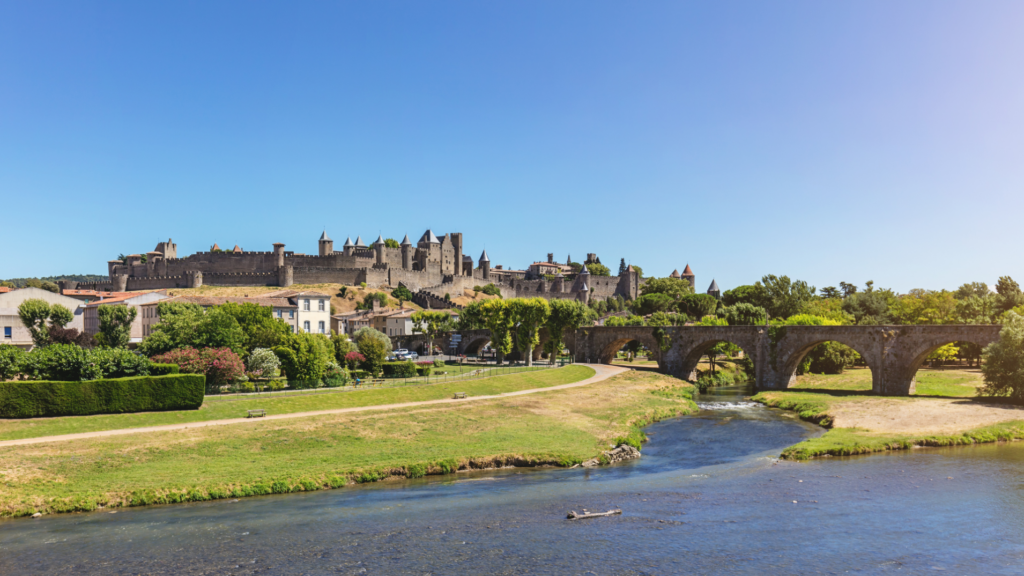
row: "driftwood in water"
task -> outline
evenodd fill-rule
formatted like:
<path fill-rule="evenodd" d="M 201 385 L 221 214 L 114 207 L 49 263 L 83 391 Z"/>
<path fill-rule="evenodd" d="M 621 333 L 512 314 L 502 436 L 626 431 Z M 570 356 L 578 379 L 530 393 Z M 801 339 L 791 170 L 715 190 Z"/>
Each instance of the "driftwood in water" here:
<path fill-rule="evenodd" d="M 585 508 L 582 514 L 578 513 L 575 511 L 570 511 L 567 516 L 567 519 L 573 520 L 578 519 L 584 519 L 619 515 L 622 513 L 621 509 L 610 510 L 609 512 L 597 513 L 588 512 Z"/>

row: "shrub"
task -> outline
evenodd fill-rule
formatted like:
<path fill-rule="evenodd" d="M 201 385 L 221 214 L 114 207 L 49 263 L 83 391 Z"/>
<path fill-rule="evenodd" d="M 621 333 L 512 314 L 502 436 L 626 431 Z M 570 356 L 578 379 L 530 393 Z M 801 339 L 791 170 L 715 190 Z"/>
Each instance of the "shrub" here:
<path fill-rule="evenodd" d="M 431 364 L 430 366 L 420 367 L 416 367 L 416 371 L 419 376 L 430 376 L 434 367 Z"/>
<path fill-rule="evenodd" d="M 346 364 L 350 370 L 355 369 L 359 364 L 364 363 L 366 359 L 362 354 L 356 351 L 351 351 L 346 354 L 344 358 Z"/>
<path fill-rule="evenodd" d="M 358 343 L 361 352 L 365 358 L 361 365 L 362 368 L 375 375 L 379 373 L 385 361 L 387 355 L 390 350 L 381 340 L 371 337 L 365 337 L 358 341 Z"/>
<path fill-rule="evenodd" d="M 119 378 L 150 375 L 150 369 L 152 362 L 147 358 L 138 354 L 125 349 L 96 349 L 88 353 L 87 357 L 99 367 L 103 378 Z"/>
<path fill-rule="evenodd" d="M 25 351 L 15 346 L 6 344 L 0 344 L 0 381 L 12 379 L 22 373 L 22 368 L 26 355 Z"/>
<path fill-rule="evenodd" d="M 385 377 L 398 378 L 402 378 L 415 377 L 417 374 L 417 368 L 414 363 L 407 361 L 405 362 L 388 362 L 383 364 L 383 373 Z"/>
<path fill-rule="evenodd" d="M 337 387 L 346 385 L 349 381 L 348 373 L 344 368 L 334 363 L 330 363 L 324 376 L 323 382 L 326 387 Z"/>
<path fill-rule="evenodd" d="M 45 347 L 33 349 L 25 358 L 23 365 L 23 372 L 34 379 L 62 381 L 73 381 L 92 380 L 102 377 L 102 372 L 99 366 L 90 359 L 87 351 L 76 345 L 62 344 L 58 344 Z"/>
<path fill-rule="evenodd" d="M 0 382 L 0 418 L 30 418 L 34 417 L 100 414 L 189 409 L 197 409 L 203 404 L 205 379 L 202 375 L 180 374 L 163 376 L 144 376 L 128 378 L 94 380 L 85 382 L 49 381 Z"/>
<path fill-rule="evenodd" d="M 198 350 L 191 348 L 182 348 L 154 357 L 154 362 L 177 364 L 181 373 L 190 374 L 201 374 L 205 376 L 208 393 L 218 393 L 221 386 L 230 385 L 244 378 L 244 366 L 237 354 L 227 348 Z"/>
<path fill-rule="evenodd" d="M 436 367 L 440 368 L 445 366 L 444 360 L 440 359 L 434 359 L 432 363 L 434 367 Z"/>
<path fill-rule="evenodd" d="M 733 384 L 734 380 L 733 376 L 729 373 L 720 371 L 714 372 L 701 372 L 698 376 L 695 386 L 701 393 L 712 387 L 719 386 L 725 386 Z"/>
<path fill-rule="evenodd" d="M 150 375 L 157 376 L 172 374 L 179 374 L 179 366 L 175 364 L 170 364 L 152 363 L 150 366 Z"/>
<path fill-rule="evenodd" d="M 422 464 L 415 464 L 406 467 L 406 477 L 411 479 L 415 478 L 419 478 L 425 476 L 426 472 L 426 467 Z"/>
<path fill-rule="evenodd" d="M 250 375 L 254 378 L 272 378 L 278 376 L 281 363 L 274 351 L 264 348 L 254 348 L 247 359 L 247 369 Z"/>

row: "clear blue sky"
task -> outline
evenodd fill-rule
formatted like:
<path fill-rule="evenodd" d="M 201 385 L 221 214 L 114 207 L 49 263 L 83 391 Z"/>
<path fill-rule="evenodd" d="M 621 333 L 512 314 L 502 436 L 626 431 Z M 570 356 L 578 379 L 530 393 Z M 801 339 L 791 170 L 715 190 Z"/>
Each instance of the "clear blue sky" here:
<path fill-rule="evenodd" d="M 416 238 L 428 227 L 440 234 L 460 230 L 474 259 L 485 246 L 494 264 L 521 267 L 554 251 L 559 260 L 595 252 L 614 270 L 623 256 L 657 277 L 691 264 L 703 291 L 714 276 L 725 290 L 775 272 L 821 286 L 870 280 L 892 289 L 947 288 L 1009 274 L 1024 282 L 1024 3 L 1018 1 L 678 2 L 117 2 L 0 0 L 0 277 L 102 272 L 117 253 L 145 252 L 172 236 L 183 255 L 218 244 L 267 251 L 275 241 L 299 252 L 314 253 L 323 226 L 339 245 L 346 236 Z"/>

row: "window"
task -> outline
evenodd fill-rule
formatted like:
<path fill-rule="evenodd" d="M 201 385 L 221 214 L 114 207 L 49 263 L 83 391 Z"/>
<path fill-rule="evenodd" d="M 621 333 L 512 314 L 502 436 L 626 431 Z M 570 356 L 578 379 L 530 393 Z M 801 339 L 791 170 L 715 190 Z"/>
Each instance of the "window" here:
<path fill-rule="evenodd" d="M 294 318 L 294 310 L 289 310 L 289 317 L 290 319 Z"/>
<path fill-rule="evenodd" d="M 4 338 L 7 339 L 12 339 L 13 335 L 12 334 L 12 327 L 5 327 L 4 330 Z"/>
<path fill-rule="evenodd" d="M 325 301 L 322 299 L 320 299 L 318 305 L 318 310 L 321 311 L 325 311 Z"/>
<path fill-rule="evenodd" d="M 304 311 L 309 311 L 311 310 L 310 305 L 310 301 L 309 299 L 305 299 L 303 303 L 304 307 L 303 308 Z"/>
<path fill-rule="evenodd" d="M 318 326 L 320 335 L 321 334 L 325 334 L 325 323 L 324 321 L 320 321 Z"/>
<path fill-rule="evenodd" d="M 304 331 L 308 333 L 310 332 L 310 323 L 309 321 L 305 321 L 303 327 Z"/>
<path fill-rule="evenodd" d="M 280 309 L 278 309 L 277 312 L 277 316 L 278 318 L 282 318 L 283 316 L 283 311 Z"/>

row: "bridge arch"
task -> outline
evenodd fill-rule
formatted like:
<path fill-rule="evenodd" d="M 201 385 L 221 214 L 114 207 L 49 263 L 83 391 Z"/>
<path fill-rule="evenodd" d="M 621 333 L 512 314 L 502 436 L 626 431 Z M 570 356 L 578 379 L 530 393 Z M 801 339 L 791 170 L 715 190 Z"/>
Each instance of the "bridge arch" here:
<path fill-rule="evenodd" d="M 763 328 L 746 326 L 709 326 L 707 327 L 674 327 L 665 329 L 665 334 L 669 341 L 669 350 L 665 355 L 664 368 L 667 373 L 693 382 L 697 377 L 697 368 L 703 356 L 715 345 L 725 342 L 739 347 L 758 369 L 759 336 Z"/>
<path fill-rule="evenodd" d="M 774 344 L 776 352 L 773 367 L 775 388 L 786 388 L 795 385 L 799 366 L 809 352 L 818 346 L 828 342 L 835 342 L 845 345 L 857 352 L 863 359 L 872 373 L 872 390 L 876 393 L 882 393 L 881 352 L 882 342 L 881 331 L 865 331 L 863 327 L 845 326 L 783 326 L 776 329 L 777 340 Z"/>
<path fill-rule="evenodd" d="M 913 330 L 921 327 L 905 327 L 900 334 L 903 340 L 902 351 L 905 363 L 890 370 L 888 394 L 910 395 L 916 393 L 916 375 L 928 356 L 943 346 L 957 342 L 967 342 L 975 344 L 983 348 L 998 339 L 998 326 L 980 326 L 974 329 L 956 330 L 954 326 L 947 330 Z"/>

